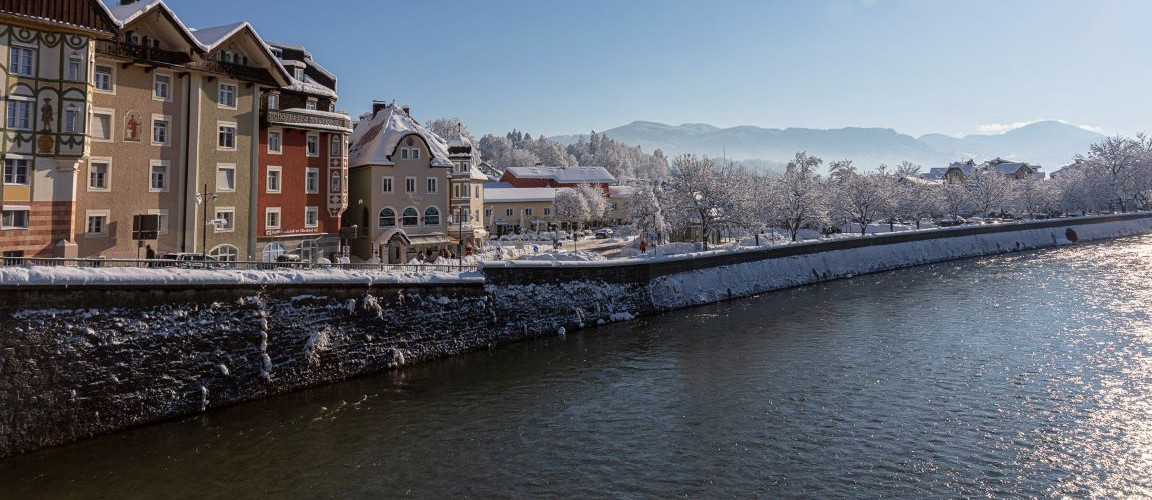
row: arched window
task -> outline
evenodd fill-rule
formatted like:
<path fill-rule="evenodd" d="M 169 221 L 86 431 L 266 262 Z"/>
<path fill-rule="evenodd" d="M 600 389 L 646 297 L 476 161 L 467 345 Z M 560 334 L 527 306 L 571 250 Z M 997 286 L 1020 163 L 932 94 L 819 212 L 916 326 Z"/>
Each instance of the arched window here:
<path fill-rule="evenodd" d="M 418 220 L 419 216 L 417 210 L 412 207 L 408 207 L 403 211 L 402 218 L 402 225 L 406 227 L 412 227 L 418 225 Z"/>
<path fill-rule="evenodd" d="M 286 247 L 280 243 L 269 243 L 264 246 L 262 257 L 262 262 L 275 262 L 277 257 L 286 253 Z"/>
<path fill-rule="evenodd" d="M 213 248 L 209 253 L 209 255 L 221 261 L 237 261 L 238 250 L 235 246 L 229 245 L 220 245 Z"/>
<path fill-rule="evenodd" d="M 338 193 L 342 192 L 341 172 L 338 170 L 331 170 L 330 193 Z"/>
<path fill-rule="evenodd" d="M 424 213 L 424 225 L 440 225 L 440 214 L 439 210 L 435 207 L 428 207 Z"/>
<path fill-rule="evenodd" d="M 385 208 L 380 211 L 378 225 L 381 228 L 396 227 L 396 215 L 393 209 L 389 208 Z"/>

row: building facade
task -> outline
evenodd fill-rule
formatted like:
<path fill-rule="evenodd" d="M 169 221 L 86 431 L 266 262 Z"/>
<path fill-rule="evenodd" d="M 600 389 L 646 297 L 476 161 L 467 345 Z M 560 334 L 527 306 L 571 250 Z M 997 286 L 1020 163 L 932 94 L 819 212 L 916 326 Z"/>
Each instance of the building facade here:
<path fill-rule="evenodd" d="M 104 6 L 97 1 L 74 0 L 50 2 L 4 2 L 0 7 L 0 60 L 5 62 L 0 71 L 5 91 L 5 119 L 2 124 L 3 175 L 0 179 L 0 251 L 7 257 L 75 257 L 77 253 L 73 223 L 76 213 L 78 174 L 88 154 L 87 116 L 92 105 L 92 90 L 89 79 L 94 53 L 94 41 L 113 37 L 117 26 Z"/>
<path fill-rule="evenodd" d="M 291 85 L 263 95 L 260 127 L 258 212 L 262 218 L 256 229 L 261 261 L 271 261 L 288 252 L 308 262 L 322 257 L 329 258 L 341 251 L 339 233 L 340 216 L 348 208 L 347 179 L 347 137 L 352 130 L 349 115 L 336 112 L 336 77 L 313 61 L 312 55 L 303 47 L 273 42 L 271 50 L 291 75 Z"/>
<path fill-rule="evenodd" d="M 349 169 L 349 210 L 343 215 L 342 226 L 346 228 L 356 227 L 356 237 L 348 239 L 351 256 L 360 260 L 390 263 L 404 263 L 417 259 L 428 260 L 453 251 L 448 232 L 448 219 L 450 203 L 448 192 L 453 167 L 446 143 L 411 117 L 408 108 L 392 104 L 374 103 L 372 113 L 362 116 L 351 135 L 348 155 Z"/>

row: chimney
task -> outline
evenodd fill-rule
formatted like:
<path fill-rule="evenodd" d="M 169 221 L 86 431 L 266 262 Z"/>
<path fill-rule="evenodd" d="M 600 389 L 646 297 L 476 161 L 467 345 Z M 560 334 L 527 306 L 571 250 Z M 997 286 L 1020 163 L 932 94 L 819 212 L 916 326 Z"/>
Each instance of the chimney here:
<path fill-rule="evenodd" d="M 381 110 L 388 108 L 388 103 L 383 101 L 375 101 L 375 99 L 372 103 L 372 112 L 373 116 Z M 128 0 L 123 0 L 126 1 Z"/>

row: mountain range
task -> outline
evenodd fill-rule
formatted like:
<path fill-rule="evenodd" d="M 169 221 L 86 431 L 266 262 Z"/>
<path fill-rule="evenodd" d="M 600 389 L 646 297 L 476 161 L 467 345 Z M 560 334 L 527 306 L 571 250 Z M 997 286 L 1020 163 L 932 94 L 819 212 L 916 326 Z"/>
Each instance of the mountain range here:
<path fill-rule="evenodd" d="M 1042 165 L 1045 171 L 1053 171 L 1071 162 L 1075 154 L 1087 154 L 1090 145 L 1103 139 L 1103 135 L 1059 121 L 1040 121 L 1001 134 L 954 137 L 941 134 L 926 134 L 918 138 L 886 128 L 859 128 L 817 129 L 799 128 L 769 129 L 752 126 L 721 128 L 706 124 L 686 124 L 675 126 L 650 121 L 635 121 L 630 124 L 599 132 L 617 141 L 640 146 L 649 153 L 659 148 L 668 157 L 688 153 L 739 160 L 759 160 L 760 164 L 782 166 L 798 151 L 805 151 L 829 161 L 849 158 L 859 169 L 870 170 L 883 163 L 892 166 L 908 161 L 921 165 L 924 169 L 946 166 L 951 162 L 973 159 L 979 162 L 996 157 Z M 579 141 L 579 134 L 551 138 L 567 145 Z"/>

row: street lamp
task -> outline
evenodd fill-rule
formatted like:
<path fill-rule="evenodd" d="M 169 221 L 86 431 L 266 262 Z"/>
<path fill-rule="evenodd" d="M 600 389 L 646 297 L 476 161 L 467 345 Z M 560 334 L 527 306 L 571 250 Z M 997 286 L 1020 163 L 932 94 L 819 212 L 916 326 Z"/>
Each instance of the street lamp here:
<path fill-rule="evenodd" d="M 207 184 L 205 182 L 202 193 L 197 193 L 196 198 L 197 203 L 202 204 L 202 219 L 204 222 L 204 232 L 202 240 L 202 255 L 207 255 L 206 250 L 206 243 L 209 225 L 217 225 L 221 219 L 214 219 L 210 221 L 207 218 L 207 209 L 208 201 L 214 202 L 218 200 L 218 195 L 215 193 L 207 193 Z"/>

